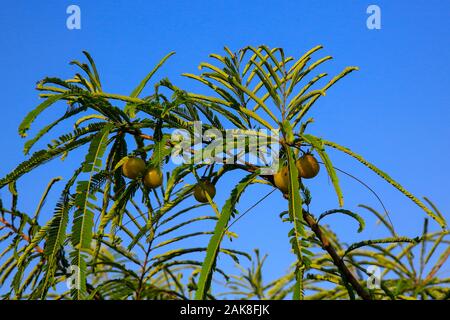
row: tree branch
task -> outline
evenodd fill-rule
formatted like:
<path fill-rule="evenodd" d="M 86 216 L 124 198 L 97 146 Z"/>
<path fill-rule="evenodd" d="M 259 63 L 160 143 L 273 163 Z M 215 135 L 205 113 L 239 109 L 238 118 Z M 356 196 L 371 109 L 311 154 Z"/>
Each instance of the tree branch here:
<path fill-rule="evenodd" d="M 22 239 L 29 243 L 31 243 L 31 241 L 30 237 L 22 233 L 18 233 L 20 232 L 15 227 L 2 217 L 0 217 L 0 223 L 4 224 L 3 225 L 11 230 L 22 237 Z M 36 245 L 35 250 L 39 253 L 44 253 L 43 249 Z"/>
<path fill-rule="evenodd" d="M 303 211 L 303 215 L 304 219 L 311 229 L 313 231 L 320 241 L 324 250 L 326 250 L 331 257 L 333 262 L 340 272 L 348 281 L 361 298 L 365 300 L 372 300 L 370 295 L 361 285 L 345 264 L 342 258 L 338 254 L 326 235 L 322 231 L 319 225 L 316 221 L 312 215 L 305 211 Z"/>

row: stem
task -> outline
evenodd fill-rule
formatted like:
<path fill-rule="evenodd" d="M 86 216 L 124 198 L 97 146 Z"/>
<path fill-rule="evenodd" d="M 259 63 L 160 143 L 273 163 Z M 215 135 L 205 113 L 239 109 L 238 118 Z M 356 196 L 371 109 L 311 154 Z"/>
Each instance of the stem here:
<path fill-rule="evenodd" d="M 140 300 L 141 298 L 141 294 L 144 287 L 143 285 L 144 283 L 144 279 L 146 272 L 147 265 L 149 260 L 149 256 L 152 248 L 152 241 L 150 241 L 146 252 L 144 262 L 142 266 L 142 270 L 141 275 L 139 281 L 138 287 L 136 293 L 136 300 Z"/>
<path fill-rule="evenodd" d="M 19 232 L 14 226 L 4 219 L 5 218 L 0 217 L 0 223 L 1 223 L 6 227 L 10 229 L 17 234 L 19 234 L 22 238 L 24 240 L 29 243 L 31 243 L 31 241 L 30 237 L 22 233 L 19 233 Z M 39 253 L 44 253 L 43 249 L 36 245 L 35 250 Z"/>
<path fill-rule="evenodd" d="M 150 237 L 148 240 L 148 245 L 147 249 L 145 253 L 145 257 L 143 265 L 142 264 L 141 275 L 139 281 L 138 288 L 136 292 L 136 300 L 140 300 L 141 298 L 142 291 L 144 288 L 144 282 L 145 276 L 147 272 L 147 265 L 149 261 L 149 256 L 152 250 L 153 240 L 154 242 L 155 231 L 156 227 L 153 226 L 154 220 L 153 222 L 154 214 L 153 216 L 154 211 L 151 205 L 149 197 L 148 199 L 147 197 L 146 204 L 148 211 L 148 217 L 150 224 Z M 157 217 L 155 223 L 157 223 L 159 219 Z"/>
<path fill-rule="evenodd" d="M 424 283 L 426 283 L 430 282 L 439 270 L 447 260 L 449 258 L 450 254 L 450 247 L 448 247 L 445 252 L 427 276 L 424 281 Z"/>
<path fill-rule="evenodd" d="M 341 257 L 338 254 L 327 237 L 322 231 L 319 225 L 316 221 L 312 215 L 304 211 L 303 215 L 304 219 L 311 229 L 313 231 L 320 241 L 324 250 L 326 250 L 331 257 L 335 265 L 339 270 L 343 277 L 345 277 L 344 281 L 347 280 L 352 286 L 358 294 L 363 300 L 372 300 L 370 295 L 361 285 L 345 264 Z"/>

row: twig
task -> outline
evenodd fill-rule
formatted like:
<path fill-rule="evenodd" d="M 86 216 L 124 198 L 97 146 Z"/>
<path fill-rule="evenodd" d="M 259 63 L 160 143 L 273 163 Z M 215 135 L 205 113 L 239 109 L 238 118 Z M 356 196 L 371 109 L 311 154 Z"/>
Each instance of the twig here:
<path fill-rule="evenodd" d="M 448 247 L 444 254 L 438 262 L 432 269 L 425 279 L 424 282 L 426 283 L 432 280 L 432 279 L 447 260 L 449 258 L 450 254 L 450 247 Z"/>
<path fill-rule="evenodd" d="M 339 256 L 327 237 L 322 231 L 319 225 L 314 218 L 314 217 L 305 211 L 303 213 L 303 217 L 306 222 L 318 238 L 322 245 L 322 248 L 326 250 L 331 257 L 335 265 L 348 282 L 349 282 L 361 298 L 365 300 L 372 300 L 370 295 L 361 285 L 345 264 L 342 258 Z"/>
<path fill-rule="evenodd" d="M 24 234 L 19 232 L 15 227 L 2 217 L 0 217 L 0 223 L 4 224 L 4 226 L 10 229 L 14 232 L 22 237 L 22 239 L 29 243 L 31 243 L 31 241 L 30 237 Z M 35 250 L 39 253 L 44 253 L 44 250 L 37 245 L 36 244 Z"/>

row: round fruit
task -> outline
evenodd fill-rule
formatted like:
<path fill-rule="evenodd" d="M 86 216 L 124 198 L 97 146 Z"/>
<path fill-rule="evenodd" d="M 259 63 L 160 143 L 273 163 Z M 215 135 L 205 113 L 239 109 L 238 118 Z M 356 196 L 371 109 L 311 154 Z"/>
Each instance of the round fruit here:
<path fill-rule="evenodd" d="M 160 170 L 155 168 L 151 168 L 145 173 L 143 181 L 144 181 L 144 185 L 149 188 L 156 188 L 162 185 L 163 180 L 163 176 L 161 171 Z"/>
<path fill-rule="evenodd" d="M 274 180 L 275 186 L 279 189 L 285 194 L 288 193 L 289 189 L 289 176 L 288 167 L 284 167 L 279 171 L 273 176 Z"/>
<path fill-rule="evenodd" d="M 201 203 L 205 203 L 209 202 L 207 197 L 206 194 L 208 194 L 211 199 L 213 199 L 216 193 L 216 189 L 214 185 L 208 181 L 201 181 L 195 186 L 194 191 L 194 197 L 197 201 Z"/>
<path fill-rule="evenodd" d="M 122 167 L 122 171 L 124 176 L 130 179 L 135 179 L 139 177 L 140 175 L 144 174 L 146 166 L 145 161 L 139 158 L 130 158 L 125 161 L 125 162 Z"/>
<path fill-rule="evenodd" d="M 318 162 L 314 156 L 310 154 L 306 154 L 298 159 L 296 162 L 296 166 L 298 170 L 299 174 L 299 176 L 306 179 L 310 179 L 314 177 L 319 173 L 320 167 Z"/>

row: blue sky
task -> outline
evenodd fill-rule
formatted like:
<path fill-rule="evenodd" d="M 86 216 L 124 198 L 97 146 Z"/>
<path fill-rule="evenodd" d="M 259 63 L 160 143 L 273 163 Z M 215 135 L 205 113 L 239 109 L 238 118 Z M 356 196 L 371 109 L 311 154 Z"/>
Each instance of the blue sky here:
<path fill-rule="evenodd" d="M 67 63 L 73 59 L 82 59 L 81 50 L 88 50 L 97 62 L 105 92 L 128 94 L 162 56 L 171 51 L 177 51 L 157 76 L 168 76 L 176 84 L 187 89 L 194 86 L 193 82 L 180 76 L 184 72 L 198 73 L 197 64 L 208 59 L 208 53 L 221 53 L 224 45 L 236 50 L 244 46 L 264 44 L 283 47 L 288 54 L 297 57 L 317 44 L 325 45 L 317 58 L 330 54 L 335 58 L 322 68 L 334 76 L 347 65 L 357 65 L 361 69 L 340 82 L 317 104 L 313 113 L 316 122 L 310 127 L 311 132 L 349 147 L 387 172 L 415 195 L 430 197 L 449 219 L 450 204 L 448 196 L 450 173 L 447 167 L 450 156 L 450 64 L 450 2 L 434 0 L 422 1 L 286 1 L 220 1 L 47 1 L 37 4 L 25 1 L 9 1 L 4 3 L 0 15 L 0 86 L 2 90 L 1 136 L 0 143 L 2 154 L 0 176 L 5 176 L 22 158 L 23 141 L 17 134 L 17 128 L 23 116 L 39 102 L 34 86 L 36 82 L 46 76 L 70 77 L 75 70 Z M 280 274 L 293 262 L 287 239 L 288 226 L 281 223 L 277 215 L 287 208 L 287 203 L 277 191 L 233 227 L 240 236 L 232 245 L 242 249 L 260 248 L 263 253 L 270 253 L 267 263 L 268 278 Z M 332 159 L 337 167 L 349 171 L 375 189 L 387 207 L 399 234 L 414 236 L 419 235 L 425 214 L 411 202 L 377 176 L 347 157 L 331 152 Z M 19 187 L 22 192 L 21 205 L 23 210 L 35 209 L 38 196 L 52 176 L 61 175 L 67 179 L 67 170 L 77 159 L 68 158 L 67 163 L 56 161 L 21 180 Z M 329 219 L 330 223 L 347 242 L 385 235 L 365 211 L 360 213 L 369 218 L 366 231 L 355 236 L 356 224 L 347 218 Z M 309 183 L 314 199 L 313 210 L 318 213 L 338 206 L 331 186 L 324 173 Z M 374 196 L 354 181 L 342 175 L 342 184 L 347 208 L 357 210 L 357 205 L 361 203 L 381 209 Z M 382 8 L 382 30 L 369 30 L 366 26 L 366 9 L 372 3 Z M 71 3 L 81 7 L 82 30 L 67 30 L 66 25 L 66 9 Z M 267 186 L 251 189 L 239 205 L 244 210 L 270 190 Z M 51 111 L 38 119 L 33 128 L 37 129 L 55 116 Z M 228 191 L 231 184 L 242 177 L 237 176 L 226 179 L 218 189 Z M 227 197 L 218 195 L 219 203 Z"/>

